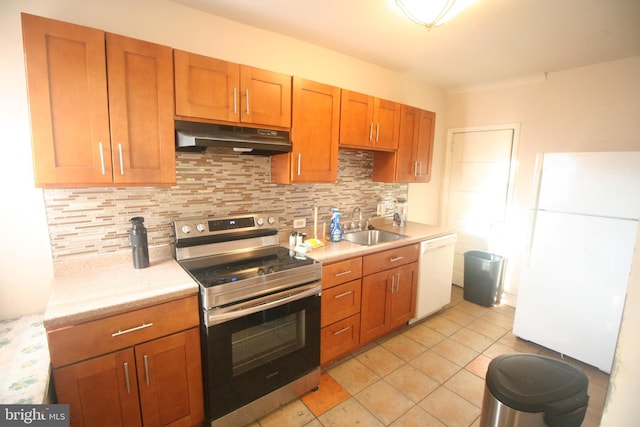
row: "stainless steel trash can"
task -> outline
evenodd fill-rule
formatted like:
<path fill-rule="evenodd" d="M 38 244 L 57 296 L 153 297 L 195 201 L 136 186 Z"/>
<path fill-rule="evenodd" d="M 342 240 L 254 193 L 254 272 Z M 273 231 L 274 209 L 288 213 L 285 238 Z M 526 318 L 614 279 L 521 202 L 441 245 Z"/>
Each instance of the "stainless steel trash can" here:
<path fill-rule="evenodd" d="M 588 379 L 584 373 L 563 361 L 534 354 L 508 354 L 497 357 L 490 362 L 487 372 L 481 417 L 480 427 L 510 427 L 514 426 L 539 427 L 577 427 L 581 425 L 585 416 L 589 397 L 587 395 Z"/>

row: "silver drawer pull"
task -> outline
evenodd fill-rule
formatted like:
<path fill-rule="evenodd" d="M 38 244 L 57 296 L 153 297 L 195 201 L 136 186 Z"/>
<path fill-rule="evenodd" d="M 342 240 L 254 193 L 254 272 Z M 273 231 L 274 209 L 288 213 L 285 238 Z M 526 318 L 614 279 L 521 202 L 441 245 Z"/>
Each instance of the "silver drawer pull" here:
<path fill-rule="evenodd" d="M 353 292 L 351 291 L 348 291 L 344 292 L 340 294 L 334 296 L 334 299 L 342 298 L 343 297 L 351 294 Z"/>
<path fill-rule="evenodd" d="M 353 272 L 350 270 L 346 270 L 348 271 L 344 271 L 339 273 L 335 273 L 334 276 L 334 277 L 338 277 L 350 274 Z"/>
<path fill-rule="evenodd" d="M 399 257 L 391 258 L 388 260 L 393 263 L 394 262 L 396 262 L 401 260 L 405 257 L 401 256 L 397 256 Z"/>
<path fill-rule="evenodd" d="M 144 363 L 145 373 L 146 381 L 146 385 L 149 385 L 149 374 L 148 359 L 148 355 L 145 354 L 143 357 Z"/>
<path fill-rule="evenodd" d="M 112 337 L 120 336 L 121 335 L 136 331 L 147 328 L 153 326 L 153 323 L 143 323 L 142 325 L 128 329 L 124 330 L 119 330 L 119 331 L 112 334 Z"/>
<path fill-rule="evenodd" d="M 349 326 L 347 327 L 346 327 L 334 332 L 333 334 L 334 336 L 346 332 L 352 328 Z"/>
<path fill-rule="evenodd" d="M 128 369 L 128 363 L 126 362 L 125 361 L 123 365 L 124 369 L 125 381 L 126 385 L 127 393 L 130 394 L 130 383 Z"/>

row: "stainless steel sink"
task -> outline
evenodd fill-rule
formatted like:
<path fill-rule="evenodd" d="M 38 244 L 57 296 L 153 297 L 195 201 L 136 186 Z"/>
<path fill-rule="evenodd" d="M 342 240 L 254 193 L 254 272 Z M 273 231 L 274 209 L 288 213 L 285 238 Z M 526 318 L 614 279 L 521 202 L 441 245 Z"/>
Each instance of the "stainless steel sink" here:
<path fill-rule="evenodd" d="M 344 234 L 342 239 L 357 244 L 369 246 L 401 239 L 406 238 L 407 236 L 400 234 L 379 230 L 364 230 Z"/>

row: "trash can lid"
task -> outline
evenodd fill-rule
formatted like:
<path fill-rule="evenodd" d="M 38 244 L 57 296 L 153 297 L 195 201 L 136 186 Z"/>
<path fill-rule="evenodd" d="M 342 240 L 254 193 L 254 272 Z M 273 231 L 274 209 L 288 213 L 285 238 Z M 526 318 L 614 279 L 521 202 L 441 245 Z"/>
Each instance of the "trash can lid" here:
<path fill-rule="evenodd" d="M 567 363 L 560 360 L 534 354 L 509 354 L 496 357 L 489 365 L 486 377 L 486 385 L 496 399 L 516 410 L 532 413 L 539 412 L 565 413 L 587 406 L 588 400 L 587 390 L 588 384 L 588 379 L 585 374 Z"/>

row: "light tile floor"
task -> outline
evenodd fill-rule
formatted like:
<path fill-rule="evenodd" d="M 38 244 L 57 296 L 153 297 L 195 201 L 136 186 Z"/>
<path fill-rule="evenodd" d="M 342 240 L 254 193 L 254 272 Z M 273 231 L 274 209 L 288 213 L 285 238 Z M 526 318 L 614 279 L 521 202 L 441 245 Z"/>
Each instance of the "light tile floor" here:
<path fill-rule="evenodd" d="M 405 327 L 323 368 L 319 389 L 282 407 L 252 424 L 251 427 L 348 426 L 478 426 L 481 412 L 486 370 L 491 359 L 505 353 L 534 353 L 560 358 L 558 354 L 538 345 L 518 339 L 511 333 L 515 309 L 505 305 L 486 308 L 464 300 L 461 287 L 452 286 L 452 302 L 442 311 L 414 325 Z M 583 427 L 594 427 L 599 425 L 609 379 L 608 375 L 578 361 L 563 358 L 583 371 L 589 378 L 589 406 Z"/>

